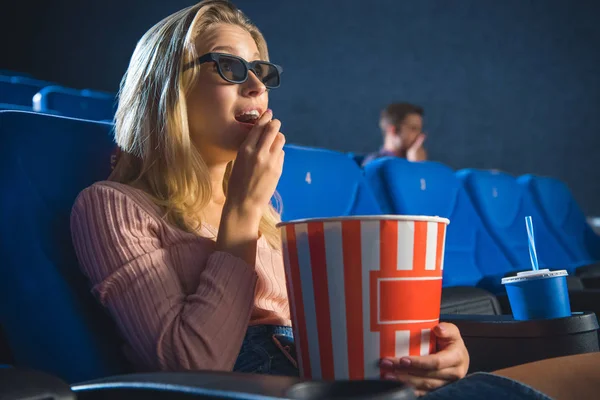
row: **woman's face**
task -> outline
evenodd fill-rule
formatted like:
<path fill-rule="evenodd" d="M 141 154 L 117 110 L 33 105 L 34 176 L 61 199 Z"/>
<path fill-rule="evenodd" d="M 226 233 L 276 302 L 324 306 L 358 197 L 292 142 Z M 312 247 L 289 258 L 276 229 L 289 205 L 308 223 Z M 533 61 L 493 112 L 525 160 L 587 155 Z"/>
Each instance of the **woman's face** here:
<path fill-rule="evenodd" d="M 197 81 L 188 93 L 186 98 L 191 139 L 207 164 L 228 162 L 234 159 L 241 144 L 252 127 L 252 124 L 240 122 L 241 116 L 255 109 L 259 116 L 268 108 L 268 93 L 264 85 L 253 72 L 249 71 L 247 80 L 240 84 L 233 84 L 226 81 L 220 76 L 214 62 L 206 62 L 194 68 L 200 68 Z M 261 59 L 256 43 L 248 32 L 239 26 L 219 23 L 207 31 L 198 39 L 197 50 L 199 56 L 211 52 L 226 53 L 241 57 L 249 62 Z"/>

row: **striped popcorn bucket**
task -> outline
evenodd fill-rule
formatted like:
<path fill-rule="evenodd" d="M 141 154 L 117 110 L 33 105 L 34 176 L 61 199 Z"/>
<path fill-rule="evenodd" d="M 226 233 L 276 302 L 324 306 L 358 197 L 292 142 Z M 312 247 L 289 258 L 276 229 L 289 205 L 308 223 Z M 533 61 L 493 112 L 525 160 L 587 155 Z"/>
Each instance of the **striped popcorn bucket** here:
<path fill-rule="evenodd" d="M 439 322 L 446 227 L 449 220 L 436 217 L 405 216 L 367 216 L 301 220 L 281 223 L 284 261 L 299 365 L 302 376 L 308 379 L 371 379 L 380 377 L 379 360 L 383 357 L 397 357 L 429 354 L 435 351 L 435 340 L 430 330 Z"/>

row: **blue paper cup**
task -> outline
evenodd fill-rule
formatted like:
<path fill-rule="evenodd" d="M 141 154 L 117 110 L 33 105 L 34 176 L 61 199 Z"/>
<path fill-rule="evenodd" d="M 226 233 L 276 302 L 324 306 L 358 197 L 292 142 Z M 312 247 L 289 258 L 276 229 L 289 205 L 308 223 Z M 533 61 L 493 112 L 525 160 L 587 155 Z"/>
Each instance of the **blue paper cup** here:
<path fill-rule="evenodd" d="M 528 320 L 561 318 L 571 316 L 570 303 L 566 279 L 567 273 L 565 270 L 551 271 L 547 269 L 521 272 L 512 277 L 503 278 L 502 281 L 506 288 L 514 319 L 517 320 Z"/>

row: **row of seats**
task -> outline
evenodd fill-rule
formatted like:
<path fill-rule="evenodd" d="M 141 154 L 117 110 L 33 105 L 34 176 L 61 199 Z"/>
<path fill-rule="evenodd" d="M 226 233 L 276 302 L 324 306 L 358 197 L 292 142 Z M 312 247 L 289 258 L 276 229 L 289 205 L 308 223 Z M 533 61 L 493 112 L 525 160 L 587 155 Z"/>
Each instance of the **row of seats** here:
<path fill-rule="evenodd" d="M 386 158 L 373 161 L 364 167 L 364 173 L 349 157 L 333 151 L 287 146 L 285 168 L 278 188 L 283 200 L 283 218 L 287 220 L 311 217 L 324 217 L 336 215 L 366 215 L 389 214 L 442 216 L 450 219 L 447 236 L 444 277 L 444 286 L 479 286 L 496 293 L 504 292 L 500 282 L 504 275 L 531 268 L 525 224 L 525 216 L 533 216 L 538 256 L 542 268 L 565 269 L 572 273 L 580 267 L 592 265 L 600 261 L 600 237 L 594 233 L 567 187 L 559 180 L 528 175 L 517 179 L 505 173 L 494 171 L 462 170 L 457 173 L 445 165 L 435 162 L 412 163 L 398 158 Z"/>
<path fill-rule="evenodd" d="M 50 82 L 42 81 L 26 76 L 9 76 L 0 74 L 0 110 L 17 110 L 34 111 L 85 119 L 113 121 L 115 109 L 115 97 L 107 93 L 89 90 L 77 90 L 56 85 Z"/>
<path fill-rule="evenodd" d="M 105 179 L 110 174 L 110 159 L 114 149 L 111 124 L 22 111 L 0 111 L 0 186 L 3 190 L 0 199 L 0 256 L 4 264 L 0 271 L 0 320 L 17 364 L 50 372 L 73 382 L 127 372 L 128 368 L 121 351 L 121 341 L 111 320 L 93 298 L 86 280 L 80 272 L 71 244 L 69 217 L 73 202 L 80 191 L 94 182 Z M 371 215 L 384 213 L 440 215 L 452 219 L 448 231 L 444 275 L 445 293 L 459 285 L 482 286 L 486 279 L 497 279 L 502 273 L 520 268 L 524 264 L 513 264 L 491 233 L 493 219 L 488 220 L 476 206 L 466 184 L 448 168 L 438 163 L 410 163 L 397 159 L 377 160 L 363 171 L 349 158 L 340 152 L 287 145 L 284 170 L 277 189 L 283 200 L 283 219 L 353 215 Z M 556 226 L 571 225 L 572 212 L 550 212 L 562 215 Z M 504 198 L 504 186 L 494 186 L 495 196 Z M 537 231 L 540 217 L 534 216 Z M 558 205 L 573 205 L 566 200 Z M 498 225 L 507 225 L 500 219 Z"/>

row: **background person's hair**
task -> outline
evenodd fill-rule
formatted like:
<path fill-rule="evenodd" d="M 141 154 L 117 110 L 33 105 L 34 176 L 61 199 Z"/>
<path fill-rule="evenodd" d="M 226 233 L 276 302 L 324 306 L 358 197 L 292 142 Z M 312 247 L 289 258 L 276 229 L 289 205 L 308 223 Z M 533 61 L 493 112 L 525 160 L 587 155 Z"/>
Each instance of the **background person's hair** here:
<path fill-rule="evenodd" d="M 381 118 L 388 124 L 398 127 L 404 120 L 408 115 L 413 114 L 417 114 L 423 117 L 424 113 L 423 108 L 417 105 L 412 104 L 408 103 L 394 103 L 389 105 L 383 110 L 381 114 Z"/>
<path fill-rule="evenodd" d="M 201 226 L 201 212 L 211 199 L 211 187 L 207 166 L 190 139 L 186 94 L 194 84 L 199 68 L 183 71 L 183 66 L 197 58 L 196 44 L 202 40 L 202 35 L 211 27 L 220 23 L 236 25 L 249 32 L 257 45 L 262 60 L 268 60 L 268 50 L 263 35 L 242 12 L 226 0 L 205 0 L 195 5 L 179 11 L 167 17 L 152 27 L 139 41 L 131 58 L 128 69 L 122 80 L 115 122 L 115 139 L 122 152 L 111 176 L 111 180 L 142 187 L 151 197 L 154 202 L 165 210 L 165 218 L 171 223 L 188 232 L 198 233 Z M 260 231 L 274 248 L 280 248 L 280 237 L 276 224 L 279 220 L 279 213 L 270 205 L 260 222 Z M 223 182 L 225 194 L 233 163 L 229 163 Z"/>

